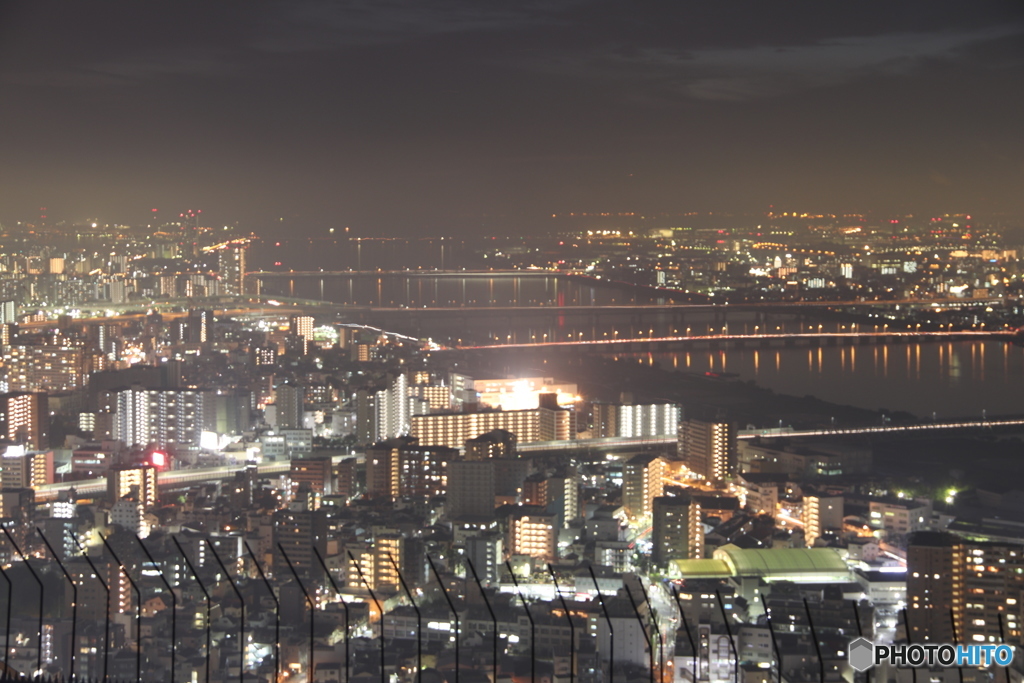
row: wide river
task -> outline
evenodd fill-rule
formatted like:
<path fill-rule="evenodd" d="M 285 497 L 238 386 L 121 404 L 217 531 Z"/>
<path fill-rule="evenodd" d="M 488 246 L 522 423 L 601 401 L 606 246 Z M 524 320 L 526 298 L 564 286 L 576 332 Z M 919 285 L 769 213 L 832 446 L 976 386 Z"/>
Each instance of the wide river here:
<path fill-rule="evenodd" d="M 571 280 L 558 276 L 469 276 L 420 274 L 409 276 L 386 274 L 332 275 L 322 278 L 280 278 L 267 282 L 263 292 L 375 307 L 444 308 L 449 310 L 412 316 L 402 313 L 384 318 L 389 329 L 454 345 L 539 342 L 727 333 L 850 331 L 850 324 L 834 318 L 818 318 L 815 309 L 803 314 L 697 308 L 676 314 L 642 309 L 619 311 L 561 313 L 544 308 L 561 305 L 610 306 L 672 303 L 672 296 L 655 290 L 624 287 L 612 282 Z M 941 418 L 1024 413 L 1024 348 L 997 341 L 876 345 L 872 346 L 683 352 L 667 354 L 618 355 L 631 362 L 658 363 L 667 369 L 735 373 L 741 381 L 750 380 L 781 393 L 816 396 L 827 401 L 870 409 L 885 408 Z M 878 325 L 861 322 L 856 329 L 866 331 L 883 329 Z M 528 312 L 508 313 L 507 307 L 537 307 Z"/>
<path fill-rule="evenodd" d="M 643 363 L 660 363 L 662 367 L 701 372 L 736 373 L 740 380 L 752 380 L 779 393 L 802 396 L 809 394 L 830 402 L 872 409 L 904 410 L 926 418 L 975 417 L 1024 413 L 1024 349 L 1001 341 L 973 341 L 945 343 L 898 344 L 874 346 L 765 350 L 736 349 L 719 352 L 682 352 L 666 354 L 618 354 L 618 358 Z"/>

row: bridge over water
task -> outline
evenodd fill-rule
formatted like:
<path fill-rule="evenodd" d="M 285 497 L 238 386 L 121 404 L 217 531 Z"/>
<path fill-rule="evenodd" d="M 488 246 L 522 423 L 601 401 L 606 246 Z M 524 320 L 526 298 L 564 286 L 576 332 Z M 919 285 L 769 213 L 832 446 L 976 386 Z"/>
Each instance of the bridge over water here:
<path fill-rule="evenodd" d="M 1009 342 L 1022 338 L 1018 330 L 957 330 L 937 331 L 911 330 L 898 332 L 814 332 L 802 333 L 731 334 L 688 336 L 641 337 L 625 339 L 617 338 L 594 340 L 543 341 L 539 342 L 466 346 L 455 348 L 478 350 L 583 349 L 609 353 L 652 352 L 679 350 L 771 349 L 776 348 L 809 348 L 827 346 L 849 346 L 985 340 L 997 339 Z"/>

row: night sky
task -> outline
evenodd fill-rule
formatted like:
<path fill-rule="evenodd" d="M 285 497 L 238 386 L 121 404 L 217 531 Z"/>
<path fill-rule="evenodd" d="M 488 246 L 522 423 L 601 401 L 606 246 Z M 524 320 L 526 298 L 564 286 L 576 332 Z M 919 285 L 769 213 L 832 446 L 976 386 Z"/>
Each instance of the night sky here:
<path fill-rule="evenodd" d="M 451 0 L 82 2 L 0 2 L 0 222 L 34 221 L 45 206 L 49 222 L 99 219 L 133 224 L 199 207 L 211 223 L 316 235 L 336 226 L 351 226 L 352 234 L 449 235 L 551 229 L 551 215 L 577 211 L 676 215 L 688 211 L 858 211 L 1024 215 L 1024 2 L 708 2 Z"/>

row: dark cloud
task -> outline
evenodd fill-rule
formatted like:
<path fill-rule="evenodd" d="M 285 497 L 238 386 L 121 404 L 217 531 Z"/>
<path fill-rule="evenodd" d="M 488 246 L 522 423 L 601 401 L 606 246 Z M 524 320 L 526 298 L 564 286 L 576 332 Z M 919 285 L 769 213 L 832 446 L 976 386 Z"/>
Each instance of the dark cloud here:
<path fill-rule="evenodd" d="M 999 210 L 1024 211 L 1018 190 L 1024 142 L 1016 114 L 1024 104 L 1024 19 L 1018 2 L 686 3 L 579 0 L 516 2 L 502 0 L 208 1 L 71 3 L 43 1 L 0 4 L 0 127 L 7 137 L 0 161 L 0 221 L 18 219 L 42 204 L 69 218 L 90 214 L 128 221 L 143 207 L 201 204 L 220 220 L 261 224 L 267 216 L 300 215 L 309 229 L 340 222 L 388 232 L 472 230 L 493 214 L 529 218 L 564 210 L 678 211 L 803 202 L 825 209 L 837 201 L 849 209 L 892 208 L 979 201 Z M 951 182 L 937 192 L 936 176 Z"/>

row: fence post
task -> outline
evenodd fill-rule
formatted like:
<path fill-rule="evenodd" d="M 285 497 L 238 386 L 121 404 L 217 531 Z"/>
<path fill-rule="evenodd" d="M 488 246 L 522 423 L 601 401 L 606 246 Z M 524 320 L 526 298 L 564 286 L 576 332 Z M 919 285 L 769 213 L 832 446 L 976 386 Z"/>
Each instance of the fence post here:
<path fill-rule="evenodd" d="M 43 590 L 43 585 L 41 580 L 34 568 L 32 568 L 27 559 L 13 538 L 6 526 L 0 524 L 0 528 L 6 536 L 12 546 L 28 568 L 31 574 L 39 586 L 40 593 L 38 627 L 38 647 L 36 675 L 39 675 L 42 669 L 41 663 L 42 651 L 43 614 L 44 609 Z"/>
<path fill-rule="evenodd" d="M 378 601 L 372 588 L 365 578 L 358 563 L 350 551 L 348 551 L 349 559 L 355 567 L 358 575 L 360 579 L 368 591 L 372 600 L 377 606 L 380 617 L 381 657 L 381 677 L 382 683 L 387 683 L 385 649 L 384 622 L 384 613 L 382 604 Z"/>
<path fill-rule="evenodd" d="M 531 656 L 531 683 L 536 683 L 536 649 L 535 624 L 531 613 L 521 591 L 510 562 L 507 559 L 506 564 L 520 600 L 528 619 L 530 626 Z"/>
<path fill-rule="evenodd" d="M 246 540 L 242 541 L 271 597 L 275 605 L 275 646 L 274 650 L 275 682 L 280 678 L 280 662 L 279 658 L 280 650 L 280 602 L 250 546 Z"/>
<path fill-rule="evenodd" d="M 312 682 L 315 663 L 315 650 L 314 646 L 315 628 L 315 621 L 314 621 L 316 606 L 298 575 L 283 546 L 279 542 L 278 547 L 297 583 L 305 597 L 310 609 L 310 625 L 309 656 L 307 670 L 307 680 Z"/>
<path fill-rule="evenodd" d="M 138 683 L 141 683 L 141 592 L 134 580 L 118 557 L 106 538 L 102 534 L 98 534 L 104 545 L 110 553 L 135 592 L 137 597 L 136 618 L 137 641 L 136 658 L 136 679 Z"/>
<path fill-rule="evenodd" d="M 103 680 L 106 681 L 108 677 L 108 672 L 110 617 L 110 589 L 103 577 L 91 559 L 76 538 L 72 534 L 73 539 L 103 588 L 106 594 L 104 639 L 104 655 L 103 659 L 104 665 L 103 676 Z M 10 581 L 8 580 L 9 591 L 8 592 L 8 612 L 7 617 L 8 631 L 9 633 L 10 615 Z M 7 668 L 7 659 L 5 653 L 5 671 Z M 6 579 L 6 572 L 0 569 Z"/>
<path fill-rule="evenodd" d="M 659 639 L 659 679 L 663 678 L 664 662 L 664 638 L 657 623 L 656 616 L 646 590 L 642 587 L 642 580 L 639 586 L 649 610 L 650 616 L 650 621 Z"/>
<path fill-rule="evenodd" d="M 782 655 L 779 649 L 774 629 L 773 622 L 768 606 L 767 606 L 763 591 L 759 595 L 766 618 L 767 623 L 775 652 L 777 661 L 777 665 L 778 683 L 782 683 Z M 858 631 L 860 630 L 859 625 L 859 617 L 858 620 Z"/>
<path fill-rule="evenodd" d="M 171 638 L 171 654 L 170 658 L 171 666 L 171 679 L 172 683 L 177 683 L 174 676 L 176 670 L 175 666 L 176 660 L 176 622 L 177 600 L 172 588 L 163 573 L 162 569 L 159 568 L 150 552 L 143 543 L 141 538 L 136 534 L 136 538 L 140 546 L 153 567 L 157 570 L 160 579 L 164 585 L 172 601 Z"/>
<path fill-rule="evenodd" d="M 732 634 L 731 627 L 719 589 L 716 589 L 715 593 L 720 609 L 729 639 L 734 658 L 734 682 L 739 683 L 739 658 L 735 640 Z"/>
<path fill-rule="evenodd" d="M 498 624 L 496 615 L 485 592 L 475 569 L 470 559 L 466 555 L 465 561 L 472 574 L 487 608 L 492 620 L 493 634 L 493 642 L 492 663 L 493 671 L 492 676 L 493 680 L 492 683 L 497 683 L 498 671 Z"/>
<path fill-rule="evenodd" d="M 569 683 L 574 683 L 575 663 L 575 628 L 573 623 L 572 616 L 562 595 L 557 581 L 553 567 L 549 562 L 548 569 L 552 579 L 556 594 L 560 601 L 569 623 L 570 629 L 570 668 Z"/>
<path fill-rule="evenodd" d="M 206 623 L 206 683 L 209 683 L 210 679 L 212 649 L 211 638 L 211 618 L 212 602 L 211 597 L 187 555 L 176 538 L 172 536 L 172 540 L 183 558 L 194 579 L 204 595 L 207 604 Z"/>
<path fill-rule="evenodd" d="M 817 637 L 812 618 L 810 613 L 809 604 L 806 597 L 803 599 L 805 610 L 807 616 L 812 637 L 819 662 L 819 673 L 821 683 L 825 683 L 825 677 L 824 662 L 820 648 L 820 643 Z"/>
<path fill-rule="evenodd" d="M 216 551 L 209 537 L 205 539 L 205 541 L 212 554 L 220 567 L 225 574 L 227 580 L 234 591 L 240 602 L 241 615 L 240 626 L 240 672 L 239 677 L 240 683 L 244 683 L 245 661 L 245 652 L 246 648 L 245 637 L 245 605 L 243 597 L 238 587 L 226 568 L 226 567 Z"/>
<path fill-rule="evenodd" d="M 614 667 L 614 629 L 603 596 L 598 585 L 597 578 L 594 572 L 592 564 L 587 566 L 594 584 L 595 590 L 598 596 L 609 632 L 609 678 L 608 683 L 613 683 Z"/>
<path fill-rule="evenodd" d="M 649 674 L 650 682 L 654 683 L 655 678 L 654 673 L 655 666 L 654 661 L 654 648 L 650 638 L 647 636 L 646 629 L 636 603 L 633 598 L 632 593 L 627 583 L 624 582 L 623 586 L 626 590 L 640 627 L 649 650 Z"/>
<path fill-rule="evenodd" d="M 417 617 L 417 678 L 422 670 L 422 617 L 421 612 L 397 564 L 389 552 L 388 558 L 399 578 L 400 583 L 410 602 L 413 607 Z"/>
<path fill-rule="evenodd" d="M 75 681 L 75 658 L 76 648 L 75 644 L 77 629 L 77 587 L 67 570 L 59 556 L 46 538 L 41 529 L 37 527 L 36 531 L 42 539 L 47 548 L 53 556 L 65 577 L 71 586 L 73 595 L 72 600 L 72 624 L 71 637 L 70 660 L 70 680 Z"/>
<path fill-rule="evenodd" d="M 345 612 L 345 632 L 346 654 L 346 670 L 345 683 L 348 683 L 351 671 L 350 656 L 350 619 L 349 606 L 342 596 L 341 603 Z M 313 544 L 313 549 L 316 557 L 336 594 L 341 598 L 341 593 L 319 551 L 315 544 Z"/>
<path fill-rule="evenodd" d="M 432 559 L 428 554 L 427 559 L 438 583 L 441 591 L 452 612 L 455 624 L 455 683 L 458 683 L 460 673 L 459 618 L 455 607 L 447 591 Z"/>

